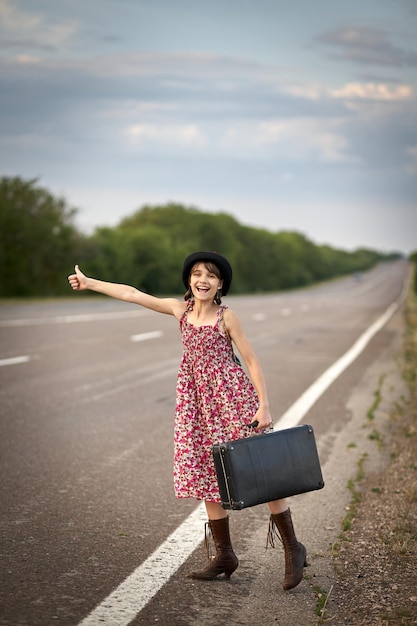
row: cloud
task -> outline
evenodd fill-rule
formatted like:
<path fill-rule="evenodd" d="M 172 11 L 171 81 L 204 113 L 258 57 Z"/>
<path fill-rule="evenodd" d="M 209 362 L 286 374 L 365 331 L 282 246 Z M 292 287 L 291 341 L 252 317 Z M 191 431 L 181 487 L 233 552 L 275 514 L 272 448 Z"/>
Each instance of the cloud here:
<path fill-rule="evenodd" d="M 42 18 L 37 14 L 20 11 L 14 5 L 13 7 L 10 0 L 0 0 L 0 12 L 2 27 L 6 30 L 18 31 L 27 30 L 33 30 L 40 26 Z"/>
<path fill-rule="evenodd" d="M 0 0 L 0 49 L 11 51 L 15 51 L 19 54 L 26 54 L 30 51 L 45 52 L 54 51 L 65 42 L 69 41 L 72 36 L 77 31 L 77 21 L 73 20 L 62 20 L 58 23 L 52 23 L 43 15 L 33 12 L 29 12 L 20 10 L 9 0 Z"/>
<path fill-rule="evenodd" d="M 198 84 L 207 79 L 225 92 L 232 90 L 241 85 L 249 78 L 257 77 L 260 82 L 278 84 L 280 75 L 284 73 L 284 68 L 276 65 L 263 63 L 236 56 L 197 51 L 187 52 L 135 52 L 104 55 L 83 60 L 82 65 L 86 70 L 97 76 L 110 74 L 125 77 L 144 77 L 148 76 L 164 78 L 169 83 L 180 80 L 179 85 L 191 87 L 195 80 Z"/>
<path fill-rule="evenodd" d="M 292 120 L 281 120 L 261 122 L 258 127 L 257 142 L 264 144 L 280 145 L 284 148 L 286 159 L 309 160 L 316 158 L 321 161 L 333 163 L 352 160 L 345 151 L 348 146 L 348 142 L 342 131 L 338 132 L 337 128 L 342 125 L 340 120 L 326 121 L 317 120 L 313 118 L 299 118 Z"/>
<path fill-rule="evenodd" d="M 417 66 L 417 53 L 403 48 L 397 47 L 391 44 L 386 33 L 380 29 L 361 26 L 352 26 L 338 29 L 324 33 L 317 38 L 320 43 L 340 51 L 335 58 L 361 63 L 395 67 L 412 66 Z"/>
<path fill-rule="evenodd" d="M 347 83 L 334 89 L 322 84 L 287 84 L 280 68 L 248 62 L 245 75 L 245 60 L 217 55 L 184 54 L 179 55 L 157 54 L 133 54 L 99 57 L 86 61 L 34 61 L 29 58 L 11 61 L 3 73 L 3 101 L 0 111 L 9 139 L 24 137 L 41 138 L 67 154 L 70 147 L 82 142 L 85 154 L 92 154 L 98 144 L 118 158 L 152 156 L 221 158 L 248 161 L 258 158 L 275 161 L 290 167 L 296 164 L 320 164 L 336 165 L 375 162 L 399 156 L 405 135 L 394 132 L 404 121 L 397 113 L 414 98 L 410 86 L 381 83 Z M 380 147 L 388 144 L 388 136 L 391 148 L 388 154 Z M 398 106 L 395 117 L 389 107 Z"/>
<path fill-rule="evenodd" d="M 415 163 L 405 149 L 416 144 L 414 92 L 408 84 L 383 81 L 343 82 L 338 86 L 315 82 L 298 82 L 283 67 L 220 54 L 219 53 L 130 53 L 71 59 L 38 59 L 30 55 L 20 55 L 0 65 L 1 90 L 0 115 L 7 145 L 2 144 L 9 163 L 22 163 L 25 140 L 30 152 L 36 141 L 41 147 L 34 162 L 39 171 L 61 167 L 72 172 L 81 168 L 86 171 L 97 158 L 103 171 L 108 165 L 112 177 L 115 160 L 121 165 L 122 176 L 145 171 L 145 161 L 164 162 L 157 175 L 164 176 L 168 161 L 176 161 L 189 169 L 189 163 L 206 162 L 202 167 L 205 175 L 220 168 L 230 176 L 229 164 L 238 163 L 239 170 L 259 165 L 260 178 L 268 170 L 268 178 L 294 188 L 293 180 L 302 180 L 307 175 L 317 179 L 318 172 L 352 171 L 360 165 L 363 176 L 380 165 L 405 172 L 406 164 Z M 292 172 L 289 178 L 283 177 L 282 172 Z"/>
<path fill-rule="evenodd" d="M 26 54 L 6 61 L 0 66 L 0 79 L 4 96 L 1 105 L 0 114 L 11 131 L 20 128 L 25 131 L 34 119 L 48 118 L 53 112 L 54 119 L 62 119 L 63 125 L 70 115 L 74 118 L 78 115 L 80 124 L 94 109 L 95 125 L 104 120 L 115 127 L 122 125 L 124 130 L 147 123 L 147 137 L 156 136 L 155 126 L 174 125 L 184 127 L 226 124 L 229 129 L 237 122 L 241 128 L 244 121 L 272 120 L 277 118 L 322 117 L 346 114 L 343 104 L 329 98 L 318 98 L 318 104 L 302 94 L 288 91 L 280 68 L 222 55 L 185 53 L 180 55 L 160 54 L 132 54 L 97 57 L 85 60 L 43 60 Z M 25 107 L 28 114 L 17 115 Z M 222 134 L 223 141 L 227 145 L 227 138 Z"/>
<path fill-rule="evenodd" d="M 176 146 L 204 146 L 205 142 L 204 134 L 198 126 L 194 124 L 177 125 L 167 124 L 163 125 L 149 124 L 137 124 L 128 128 L 126 132 L 129 142 L 135 145 L 140 144 L 143 148 L 152 143 L 163 144 L 173 144 Z"/>
<path fill-rule="evenodd" d="M 347 100 L 362 100 L 388 102 L 401 102 L 413 99 L 414 93 L 413 88 L 407 84 L 393 84 L 370 81 L 363 82 L 355 81 L 344 85 L 338 88 L 331 88 L 324 85 L 312 84 L 283 86 L 282 91 L 297 98 L 309 100 L 323 103 L 326 99 Z"/>
<path fill-rule="evenodd" d="M 332 97 L 350 100 L 365 100 L 380 101 L 397 102 L 411 99 L 413 95 L 413 91 L 410 85 L 399 85 L 393 86 L 382 83 L 364 83 L 357 82 L 345 84 L 342 88 L 329 91 Z"/>

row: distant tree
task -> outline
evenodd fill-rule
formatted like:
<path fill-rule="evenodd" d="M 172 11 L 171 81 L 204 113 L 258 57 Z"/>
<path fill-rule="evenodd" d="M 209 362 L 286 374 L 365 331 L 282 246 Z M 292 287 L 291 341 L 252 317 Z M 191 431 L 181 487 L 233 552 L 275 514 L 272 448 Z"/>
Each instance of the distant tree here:
<path fill-rule="evenodd" d="M 194 207 L 188 207 L 175 203 L 169 203 L 165 205 L 152 207 L 147 205 L 137 211 L 131 216 L 123 219 L 116 228 L 133 230 L 142 229 L 150 226 L 161 229 L 169 238 L 172 249 L 182 249 L 185 255 L 193 251 L 200 249 L 216 250 L 233 256 L 239 247 L 237 237 L 242 227 L 235 218 L 225 213 L 206 213 Z"/>
<path fill-rule="evenodd" d="M 212 250 L 226 255 L 234 266 L 242 244 L 240 238 L 241 226 L 234 217 L 222 212 L 216 214 L 204 212 L 193 207 L 187 207 L 174 203 L 154 207 L 146 206 L 137 211 L 133 215 L 122 220 L 116 228 L 121 232 L 153 233 L 153 241 L 157 242 L 158 238 L 156 235 L 159 231 L 159 238 L 166 244 L 168 257 L 160 261 L 164 263 L 167 272 L 167 265 L 172 268 L 171 283 L 171 288 L 181 288 L 180 268 L 185 257 L 192 252 L 198 250 Z M 234 285 L 238 284 L 238 275 L 235 276 Z"/>
<path fill-rule="evenodd" d="M 82 237 L 72 223 L 77 210 L 69 208 L 63 199 L 53 197 L 46 189 L 37 186 L 37 179 L 25 180 L 18 178 L 2 177 L 0 181 L 0 296 L 43 296 L 56 294 L 67 290 L 67 279 L 69 261 L 82 246 Z"/>
<path fill-rule="evenodd" d="M 152 293 L 166 293 L 181 290 L 181 277 L 178 269 L 180 261 L 172 251 L 169 234 L 160 228 L 150 225 L 140 228 L 129 228 L 125 225 L 112 228 L 98 228 L 92 238 L 92 245 L 91 249 L 95 251 L 86 262 L 86 271 L 91 274 L 104 277 L 110 281 L 120 282 L 133 285 L 142 290 Z"/>
<path fill-rule="evenodd" d="M 201 249 L 214 250 L 226 255 L 232 264 L 234 273 L 233 293 L 269 291 L 298 287 L 339 275 L 367 269 L 384 256 L 374 251 L 360 250 L 352 253 L 327 246 L 318 246 L 301 233 L 282 231 L 276 233 L 263 229 L 242 225 L 232 216 L 224 212 L 210 213 L 176 203 L 169 203 L 161 206 L 145 206 L 122 220 L 114 229 L 97 229 L 93 239 L 96 255 L 92 263 L 98 274 L 105 275 L 111 280 L 123 280 L 155 293 L 160 290 L 172 292 L 182 288 L 178 269 L 186 255 L 195 250 Z M 169 277 L 163 282 L 162 275 Z"/>
<path fill-rule="evenodd" d="M 274 232 L 240 224 L 234 217 L 224 212 L 211 213 L 172 202 L 161 206 L 145 206 L 123 219 L 114 227 L 98 227 L 91 236 L 82 235 L 75 227 L 74 220 L 77 210 L 69 207 L 62 198 L 56 198 L 44 188 L 37 186 L 37 179 L 5 178 L 0 179 L 0 296 L 41 296 L 68 293 L 67 276 L 74 262 L 78 262 L 86 273 L 112 281 L 123 282 L 154 294 L 177 294 L 182 292 L 181 266 L 185 256 L 196 250 L 212 250 L 228 256 L 233 268 L 233 293 L 246 293 L 294 288 L 336 276 L 368 269 L 387 256 L 373 250 L 361 249 L 351 252 L 314 244 L 303 233 L 286 231 Z"/>

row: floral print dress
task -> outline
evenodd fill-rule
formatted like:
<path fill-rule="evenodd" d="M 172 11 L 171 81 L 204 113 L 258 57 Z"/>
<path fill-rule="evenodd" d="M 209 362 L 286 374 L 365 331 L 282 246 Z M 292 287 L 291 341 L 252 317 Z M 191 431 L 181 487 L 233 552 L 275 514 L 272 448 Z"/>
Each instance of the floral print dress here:
<path fill-rule="evenodd" d="M 212 455 L 213 444 L 250 436 L 252 432 L 247 425 L 251 422 L 259 404 L 256 391 L 251 381 L 241 366 L 234 362 L 232 348 L 221 322 L 223 311 L 227 308 L 224 304 L 218 308 L 216 324 L 197 327 L 188 322 L 187 317 L 193 306 L 192 300 L 180 321 L 183 345 L 183 354 L 179 369 L 176 392 L 176 411 L 174 441 L 174 486 L 176 498 L 193 498 L 215 502 L 221 502 Z"/>

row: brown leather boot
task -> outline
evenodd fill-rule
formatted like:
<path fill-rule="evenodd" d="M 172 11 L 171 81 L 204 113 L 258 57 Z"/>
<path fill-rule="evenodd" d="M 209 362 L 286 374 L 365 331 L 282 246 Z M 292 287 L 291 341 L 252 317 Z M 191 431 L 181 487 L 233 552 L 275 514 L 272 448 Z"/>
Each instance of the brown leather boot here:
<path fill-rule="evenodd" d="M 229 531 L 229 516 L 218 520 L 210 520 L 206 525 L 205 543 L 208 557 L 209 557 L 207 528 L 211 531 L 216 549 L 216 555 L 203 570 L 189 573 L 187 577 L 202 580 L 211 580 L 223 573 L 228 580 L 238 566 L 238 560 L 232 548 Z"/>
<path fill-rule="evenodd" d="M 278 530 L 284 548 L 285 558 L 285 573 L 283 585 L 283 590 L 288 590 L 297 586 L 303 578 L 303 567 L 307 566 L 305 546 L 297 540 L 293 527 L 290 509 L 278 514 L 271 514 L 268 540 L 272 547 L 274 547 L 274 527 L 275 525 Z"/>

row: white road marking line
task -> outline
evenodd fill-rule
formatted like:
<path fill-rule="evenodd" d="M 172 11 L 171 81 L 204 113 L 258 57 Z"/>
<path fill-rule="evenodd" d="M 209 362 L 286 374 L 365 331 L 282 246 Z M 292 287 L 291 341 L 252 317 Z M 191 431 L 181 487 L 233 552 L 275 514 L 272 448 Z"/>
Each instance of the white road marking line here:
<path fill-rule="evenodd" d="M 0 320 L 0 327 L 21 327 L 25 326 L 73 323 L 121 319 L 141 317 L 147 314 L 146 311 L 140 310 L 136 311 L 116 311 L 104 313 L 78 314 L 39 318 L 26 318 L 18 319 Z"/>
<path fill-rule="evenodd" d="M 136 342 L 146 341 L 146 340 L 160 337 L 164 334 L 163 333 L 162 331 L 149 331 L 151 332 L 147 332 L 134 335 L 131 336 L 131 341 Z"/>
<path fill-rule="evenodd" d="M 202 525 L 206 520 L 205 506 L 202 502 L 187 519 L 127 578 L 82 621 L 78 626 L 100 626 L 104 623 L 114 626 L 127 626 L 146 605 L 186 560 L 201 542 Z M 387 322 L 398 308 L 398 304 L 393 303 L 379 319 L 367 329 L 349 350 L 319 377 L 282 416 L 275 426 L 274 431 L 295 426 L 301 421 L 311 407 L 334 381 L 359 355 L 365 348 L 371 339 Z"/>
<path fill-rule="evenodd" d="M 136 616 L 178 569 L 181 564 L 190 556 L 200 542 L 202 527 L 207 520 L 205 507 L 202 502 L 185 521 L 174 531 L 160 547 L 156 549 L 151 556 L 129 576 L 92 612 L 78 626 L 101 626 L 106 623 L 115 626 L 127 626 Z"/>
<path fill-rule="evenodd" d="M 284 316 L 290 316 L 292 312 L 292 309 L 290 308 L 285 308 L 281 309 L 281 315 Z"/>
<path fill-rule="evenodd" d="M 15 357 L 3 359 L 0 360 L 0 366 L 5 366 L 23 363 L 27 362 L 30 360 L 30 356 L 17 356 L 19 357 Z"/>
<path fill-rule="evenodd" d="M 253 315 L 253 320 L 256 321 L 264 321 L 266 319 L 266 315 L 263 313 L 257 313 Z"/>

